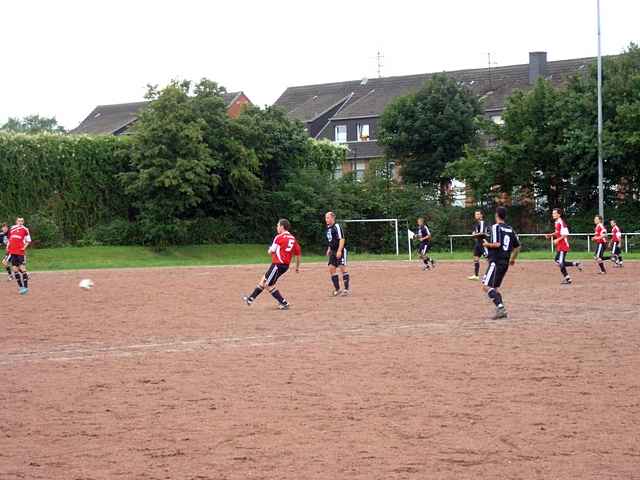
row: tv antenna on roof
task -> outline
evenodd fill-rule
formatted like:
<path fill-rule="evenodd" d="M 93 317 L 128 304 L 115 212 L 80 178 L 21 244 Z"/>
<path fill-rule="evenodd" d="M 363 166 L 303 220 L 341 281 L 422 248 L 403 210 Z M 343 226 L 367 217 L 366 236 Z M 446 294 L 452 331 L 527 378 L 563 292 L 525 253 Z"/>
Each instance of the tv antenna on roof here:
<path fill-rule="evenodd" d="M 377 72 L 378 78 L 381 78 L 382 74 L 382 68 L 383 66 L 382 61 L 384 57 L 380 51 L 379 49 L 377 52 L 376 58 L 377 60 Z"/>
<path fill-rule="evenodd" d="M 492 67 L 498 65 L 498 63 L 494 61 L 492 61 L 492 57 L 491 52 L 487 53 L 488 60 L 488 64 L 489 82 L 491 88 L 493 88 L 492 81 Z"/>

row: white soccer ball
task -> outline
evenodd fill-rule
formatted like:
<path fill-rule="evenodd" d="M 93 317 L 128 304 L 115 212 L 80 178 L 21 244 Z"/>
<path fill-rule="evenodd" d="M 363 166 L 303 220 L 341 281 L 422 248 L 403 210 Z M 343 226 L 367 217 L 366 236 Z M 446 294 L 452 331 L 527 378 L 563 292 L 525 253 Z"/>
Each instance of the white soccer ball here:
<path fill-rule="evenodd" d="M 79 282 L 79 287 L 84 290 L 89 290 L 94 287 L 94 282 L 90 279 L 84 279 Z"/>

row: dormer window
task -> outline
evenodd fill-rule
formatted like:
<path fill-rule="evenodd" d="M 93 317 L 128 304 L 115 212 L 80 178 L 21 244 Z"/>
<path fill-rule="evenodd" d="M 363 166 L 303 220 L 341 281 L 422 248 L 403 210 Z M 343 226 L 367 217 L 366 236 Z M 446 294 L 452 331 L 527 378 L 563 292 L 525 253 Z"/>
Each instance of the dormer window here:
<path fill-rule="evenodd" d="M 357 137 L 358 141 L 369 141 L 370 137 L 369 130 L 369 124 L 359 124 L 361 123 L 357 124 Z"/>
<path fill-rule="evenodd" d="M 347 141 L 347 126 L 345 125 L 337 125 L 335 128 L 335 141 L 338 143 L 346 143 Z"/>

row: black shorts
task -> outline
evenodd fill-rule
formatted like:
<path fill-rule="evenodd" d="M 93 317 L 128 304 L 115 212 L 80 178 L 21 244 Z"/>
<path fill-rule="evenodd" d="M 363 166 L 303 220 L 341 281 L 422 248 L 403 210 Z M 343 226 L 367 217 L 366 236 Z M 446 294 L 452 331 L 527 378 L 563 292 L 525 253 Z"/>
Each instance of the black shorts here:
<path fill-rule="evenodd" d="M 341 266 L 346 267 L 347 265 L 347 250 L 346 248 L 342 250 L 342 255 L 340 259 L 337 258 L 336 253 L 338 252 L 331 251 L 330 255 L 329 256 L 328 265 L 336 267 L 336 268 Z"/>
<path fill-rule="evenodd" d="M 11 254 L 6 257 L 7 264 L 12 265 L 12 266 L 19 267 L 23 265 L 26 265 L 26 257 L 23 255 L 19 255 Z"/>
<path fill-rule="evenodd" d="M 601 259 L 603 258 L 605 253 L 606 245 L 605 243 L 597 243 L 596 250 L 594 256 L 597 259 Z"/>
<path fill-rule="evenodd" d="M 425 255 L 431 250 L 431 246 L 429 242 L 422 242 L 419 244 L 418 251 L 419 255 Z"/>
<path fill-rule="evenodd" d="M 482 246 L 482 244 L 476 242 L 475 246 L 474 244 L 473 255 L 475 257 L 487 257 L 488 253 L 488 252 L 486 248 Z"/>
<path fill-rule="evenodd" d="M 483 279 L 483 284 L 488 287 L 494 288 L 498 288 L 500 287 L 509 267 L 509 263 L 502 263 L 490 262 L 486 273 Z"/>
<path fill-rule="evenodd" d="M 555 262 L 559 265 L 561 265 L 565 263 L 568 252 L 561 251 L 557 251 L 555 257 Z"/>
<path fill-rule="evenodd" d="M 268 269 L 264 277 L 268 286 L 274 286 L 280 277 L 286 273 L 289 269 L 289 265 L 283 264 L 272 264 Z"/>
<path fill-rule="evenodd" d="M 621 255 L 621 251 L 620 242 L 613 242 L 612 245 L 612 249 L 611 251 L 612 255 Z"/>

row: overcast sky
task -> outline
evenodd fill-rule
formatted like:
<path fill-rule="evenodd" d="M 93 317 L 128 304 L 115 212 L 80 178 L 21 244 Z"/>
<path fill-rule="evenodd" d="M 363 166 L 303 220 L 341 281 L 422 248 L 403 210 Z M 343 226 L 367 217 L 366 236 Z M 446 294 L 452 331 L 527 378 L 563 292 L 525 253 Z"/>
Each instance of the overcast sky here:
<path fill-rule="evenodd" d="M 596 55 L 596 0 L 358 0 L 262 0 L 258 1 L 154 0 L 0 0 L 0 43 L 3 47 L 0 62 L 0 125 L 10 116 L 37 114 L 56 117 L 66 128 L 74 128 L 96 105 L 142 100 L 147 84 L 165 84 L 173 78 L 188 79 L 211 78 L 231 90 L 242 90 L 258 105 L 272 104 L 287 86 L 374 77 L 377 69 L 376 51 L 383 52 L 383 76 L 486 67 L 488 51 L 497 65 L 527 63 L 529 50 L 546 50 L 550 60 L 554 60 Z M 602 0 L 603 54 L 620 53 L 632 41 L 640 44 L 640 0 Z"/>

